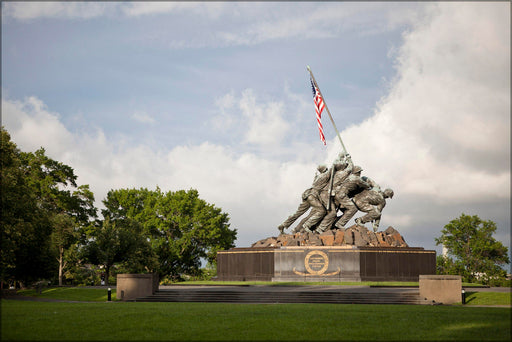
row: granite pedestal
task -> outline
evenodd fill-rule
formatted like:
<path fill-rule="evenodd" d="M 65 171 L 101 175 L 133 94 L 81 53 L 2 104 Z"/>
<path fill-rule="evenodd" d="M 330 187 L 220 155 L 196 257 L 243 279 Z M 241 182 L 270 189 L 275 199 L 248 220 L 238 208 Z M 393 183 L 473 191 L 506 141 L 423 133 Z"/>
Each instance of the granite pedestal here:
<path fill-rule="evenodd" d="M 235 248 L 225 251 L 219 251 L 217 255 L 217 279 L 221 281 L 248 281 L 252 280 L 271 281 L 305 281 L 419 281 L 419 274 L 435 274 L 436 268 L 436 252 L 432 250 L 424 250 L 423 248 L 395 247 L 317 246 L 292 246 L 294 247 L 246 248 Z"/>

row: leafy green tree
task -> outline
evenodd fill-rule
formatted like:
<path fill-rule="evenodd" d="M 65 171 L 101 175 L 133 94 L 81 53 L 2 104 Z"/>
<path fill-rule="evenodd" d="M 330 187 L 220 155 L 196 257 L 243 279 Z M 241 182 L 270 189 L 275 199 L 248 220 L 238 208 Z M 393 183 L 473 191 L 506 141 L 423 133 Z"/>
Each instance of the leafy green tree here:
<path fill-rule="evenodd" d="M 500 267 L 510 262 L 508 256 L 508 248 L 500 242 L 495 240 L 492 236 L 496 229 L 496 224 L 492 221 L 483 221 L 477 216 L 471 216 L 463 214 L 457 219 L 453 220 L 442 229 L 440 237 L 435 239 L 437 245 L 442 244 L 448 251 L 448 255 L 445 259 L 443 256 L 438 257 L 437 262 L 438 272 L 446 274 L 458 274 L 462 276 L 464 281 L 472 282 L 479 279 L 485 283 L 494 278 L 504 278 L 506 272 Z"/>
<path fill-rule="evenodd" d="M 142 226 L 136 221 L 129 218 L 113 220 L 107 218 L 103 221 L 98 221 L 99 225 L 95 230 L 94 238 L 86 248 L 86 254 L 89 260 L 104 267 L 106 276 L 106 283 L 108 286 L 108 280 L 110 276 L 112 267 L 117 263 L 123 263 L 126 271 L 130 273 L 139 273 L 149 270 L 145 266 L 154 267 L 154 258 L 152 258 L 152 252 L 149 244 L 142 234 Z"/>
<path fill-rule="evenodd" d="M 94 197 L 88 185 L 84 185 L 78 186 L 76 182 L 77 177 L 71 167 L 46 156 L 44 148 L 40 148 L 35 152 L 21 152 L 20 156 L 23 162 L 22 168 L 27 180 L 38 200 L 40 207 L 54 214 L 63 213 L 75 218 L 77 222 L 87 223 L 92 218 L 97 216 L 97 210 L 94 206 Z"/>
<path fill-rule="evenodd" d="M 65 250 L 78 241 L 80 235 L 85 242 L 84 234 L 79 231 L 87 226 L 90 219 L 96 217 L 96 209 L 94 205 L 94 196 L 87 185 L 77 186 L 74 170 L 69 166 L 47 157 L 43 148 L 33 153 L 20 151 L 12 141 L 6 130 L 2 126 L 2 167 L 1 171 L 2 179 L 2 279 L 13 278 L 26 281 L 42 278 L 51 277 L 52 269 L 59 270 L 59 283 L 62 284 L 62 272 L 65 262 Z"/>
<path fill-rule="evenodd" d="M 78 186 L 76 182 L 77 177 L 74 173 L 73 168 L 46 156 L 44 147 L 35 152 L 21 153 L 27 178 L 38 200 L 39 206 L 45 210 L 52 226 L 52 251 L 56 256 L 58 263 L 58 277 L 59 285 L 62 285 L 63 277 L 63 271 L 66 265 L 65 251 L 79 241 L 83 227 L 88 225 L 90 219 L 96 217 L 96 209 L 94 205 L 94 197 L 87 184 Z"/>
<path fill-rule="evenodd" d="M 50 246 L 51 225 L 46 211 L 42 208 L 30 181 L 26 176 L 26 166 L 23 161 L 22 153 L 12 141 L 7 131 L 2 126 L 0 151 L 1 211 L 0 219 L 1 235 L 0 261 L 1 265 L 1 282 L 18 280 L 26 283 L 41 278 L 45 278 L 51 276 L 52 260 Z"/>
<path fill-rule="evenodd" d="M 65 251 L 74 243 L 78 240 L 77 232 L 75 230 L 75 221 L 73 217 L 63 214 L 57 214 L 53 216 L 51 221 L 53 229 L 51 236 L 52 245 L 57 250 L 58 272 L 59 287 L 63 285 L 63 271 L 67 264 L 67 260 L 65 258 Z"/>
<path fill-rule="evenodd" d="M 130 218 L 137 221 L 142 225 L 144 235 L 150 242 L 155 255 L 158 259 L 158 265 L 155 270 L 162 277 L 178 278 L 182 274 L 199 274 L 202 257 L 214 265 L 217 251 L 233 247 L 236 236 L 236 230 L 229 229 L 229 216 L 218 208 L 200 199 L 197 190 L 192 189 L 188 191 L 183 190 L 164 193 L 158 188 L 154 191 L 142 188 L 140 189 L 129 189 L 111 190 L 103 202 L 106 208 L 102 212 L 104 217 L 114 219 Z"/>

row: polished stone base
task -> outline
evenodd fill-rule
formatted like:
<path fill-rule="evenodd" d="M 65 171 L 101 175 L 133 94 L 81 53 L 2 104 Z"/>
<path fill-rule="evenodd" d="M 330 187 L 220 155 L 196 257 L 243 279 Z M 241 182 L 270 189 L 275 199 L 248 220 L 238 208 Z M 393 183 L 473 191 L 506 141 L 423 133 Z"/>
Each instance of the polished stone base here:
<path fill-rule="evenodd" d="M 227 251 L 219 251 L 217 257 L 217 280 L 224 281 L 242 281 L 257 280 L 281 282 L 286 281 L 322 282 L 327 281 L 418 281 L 420 274 L 435 274 L 436 269 L 436 252 L 432 250 L 425 250 L 421 248 L 399 247 L 390 247 L 322 246 L 295 246 L 293 247 L 265 248 L 234 248 Z"/>

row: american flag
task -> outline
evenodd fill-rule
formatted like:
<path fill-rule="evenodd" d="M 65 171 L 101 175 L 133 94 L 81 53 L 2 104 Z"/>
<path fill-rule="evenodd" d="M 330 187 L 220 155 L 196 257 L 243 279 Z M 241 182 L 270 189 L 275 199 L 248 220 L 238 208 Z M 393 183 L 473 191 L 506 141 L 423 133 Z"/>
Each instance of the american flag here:
<path fill-rule="evenodd" d="M 313 82 L 314 81 L 310 79 L 312 88 L 314 99 L 316 115 L 320 138 L 324 144 L 326 146 L 326 142 L 321 121 L 321 114 L 325 106 L 323 99 L 318 89 Z"/>

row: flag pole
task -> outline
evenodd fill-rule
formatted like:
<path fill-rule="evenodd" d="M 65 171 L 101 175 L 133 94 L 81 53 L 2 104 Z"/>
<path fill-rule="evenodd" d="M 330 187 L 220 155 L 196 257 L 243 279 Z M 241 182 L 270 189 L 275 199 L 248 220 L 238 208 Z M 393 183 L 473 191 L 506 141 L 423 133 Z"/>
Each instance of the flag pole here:
<path fill-rule="evenodd" d="M 317 83 L 309 66 L 308 64 L 307 69 L 308 70 L 312 80 L 313 81 L 315 86 L 323 99 L 324 104 L 327 112 L 331 121 L 336 132 L 342 147 L 345 154 L 347 154 L 347 152 L 344 144 L 342 140 L 339 132 L 337 128 L 330 112 L 325 101 L 325 99 L 323 96 Z"/>

